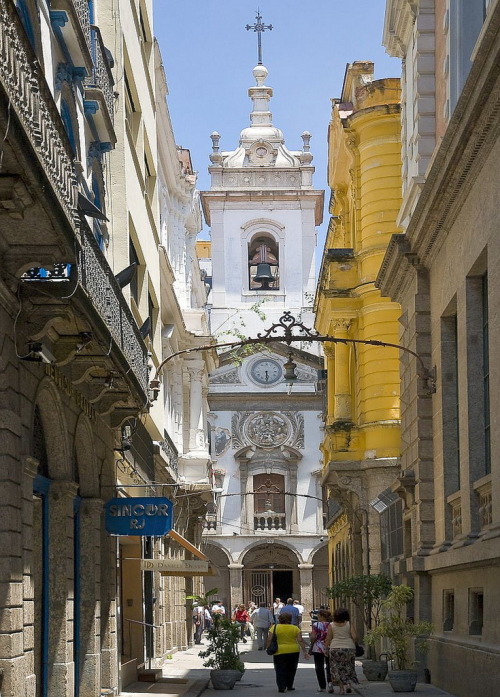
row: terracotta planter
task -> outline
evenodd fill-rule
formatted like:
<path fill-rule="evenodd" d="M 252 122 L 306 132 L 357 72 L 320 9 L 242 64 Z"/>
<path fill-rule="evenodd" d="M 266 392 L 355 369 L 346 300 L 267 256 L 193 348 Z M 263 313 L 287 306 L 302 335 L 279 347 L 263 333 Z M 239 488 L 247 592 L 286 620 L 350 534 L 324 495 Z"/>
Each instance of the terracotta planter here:
<path fill-rule="evenodd" d="M 368 681 L 376 681 L 380 682 L 385 680 L 388 670 L 388 666 L 387 661 L 383 660 L 378 660 L 366 659 L 362 661 L 362 666 L 363 672 L 365 676 Z"/>
<path fill-rule="evenodd" d="M 404 671 L 389 671 L 388 675 L 388 679 L 394 692 L 413 692 L 415 689 L 417 681 L 417 671 L 406 670 Z"/>
<path fill-rule="evenodd" d="M 225 670 L 211 670 L 210 675 L 213 688 L 217 690 L 226 690 L 233 689 L 234 685 L 239 677 L 241 680 L 241 671 L 229 669 Z"/>

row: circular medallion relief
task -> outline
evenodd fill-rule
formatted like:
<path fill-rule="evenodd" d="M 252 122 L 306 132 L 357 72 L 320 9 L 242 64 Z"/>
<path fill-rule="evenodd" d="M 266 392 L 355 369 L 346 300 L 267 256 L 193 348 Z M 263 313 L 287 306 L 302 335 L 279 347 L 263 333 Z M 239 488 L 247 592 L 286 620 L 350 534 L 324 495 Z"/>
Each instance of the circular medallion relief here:
<path fill-rule="evenodd" d="M 289 420 L 277 413 L 273 412 L 259 412 L 253 416 L 247 421 L 245 429 L 248 440 L 254 444 L 264 448 L 273 448 L 281 445 L 286 442 L 290 435 L 291 427 Z"/>
<path fill-rule="evenodd" d="M 266 147 L 260 146 L 261 147 L 257 147 L 255 152 L 258 157 L 265 157 L 268 153 L 268 151 Z"/>

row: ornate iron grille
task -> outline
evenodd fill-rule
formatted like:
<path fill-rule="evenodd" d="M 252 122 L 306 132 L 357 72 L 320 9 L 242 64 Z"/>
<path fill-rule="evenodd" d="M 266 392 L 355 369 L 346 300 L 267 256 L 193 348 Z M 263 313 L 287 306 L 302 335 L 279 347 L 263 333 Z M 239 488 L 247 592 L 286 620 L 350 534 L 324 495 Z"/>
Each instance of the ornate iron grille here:
<path fill-rule="evenodd" d="M 104 320 L 114 340 L 123 353 L 142 389 L 147 392 L 148 382 L 147 351 L 131 312 L 110 268 L 86 222 L 82 220 L 81 228 L 82 236 L 82 251 L 80 261 L 80 279 L 82 286 L 88 294 L 94 306 Z"/>
<path fill-rule="evenodd" d="M 89 0 L 72 0 L 82 28 L 89 50 L 91 49 L 90 22 L 89 4 Z"/>
<path fill-rule="evenodd" d="M 90 88 L 97 88 L 102 91 L 108 110 L 112 122 L 114 118 L 114 98 L 113 89 L 114 81 L 108 59 L 107 55 L 107 51 L 104 45 L 100 31 L 98 27 L 91 25 L 90 29 L 91 35 L 91 53 L 93 61 L 93 70 L 92 75 L 84 80 L 85 87 Z"/>
<path fill-rule="evenodd" d="M 39 66 L 32 48 L 27 39 L 14 3 L 6 0 L 0 0 L 0 25 L 3 29 L 0 33 L 0 80 L 10 100 L 11 107 L 16 113 L 23 127 L 26 137 L 30 140 L 40 162 L 70 222 L 76 228 L 76 186 L 71 149 L 61 118 Z"/>

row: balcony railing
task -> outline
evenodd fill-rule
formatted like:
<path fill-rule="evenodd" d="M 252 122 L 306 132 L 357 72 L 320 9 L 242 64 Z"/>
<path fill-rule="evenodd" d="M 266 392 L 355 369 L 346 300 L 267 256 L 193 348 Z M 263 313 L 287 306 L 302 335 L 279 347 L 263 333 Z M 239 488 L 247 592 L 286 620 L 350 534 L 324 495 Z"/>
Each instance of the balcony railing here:
<path fill-rule="evenodd" d="M 179 459 L 178 451 L 173 442 L 165 430 L 164 433 L 164 440 L 160 442 L 160 446 L 163 451 L 167 457 L 170 466 L 177 476 L 178 474 L 178 457 Z"/>
<path fill-rule="evenodd" d="M 264 513 L 254 514 L 254 530 L 258 531 L 259 530 L 286 530 L 286 513 L 278 513 L 271 511 L 267 511 Z"/>
<path fill-rule="evenodd" d="M 131 311 L 102 252 L 95 238 L 86 222 L 82 219 L 81 228 L 81 240 L 82 246 L 79 266 L 80 282 L 90 299 L 94 307 L 98 311 L 108 328 L 114 341 L 118 345 L 132 370 L 143 391 L 147 393 L 148 383 L 147 350 Z"/>
<path fill-rule="evenodd" d="M 102 92 L 112 123 L 114 118 L 114 95 L 113 91 L 114 81 L 112 74 L 107 52 L 103 42 L 100 30 L 97 26 L 91 25 L 90 29 L 91 35 L 91 51 L 93 62 L 93 68 L 92 75 L 84 79 L 84 85 L 86 89 L 98 89 Z"/>
<path fill-rule="evenodd" d="M 61 118 L 32 48 L 26 35 L 14 3 L 10 0 L 0 0 L 0 25 L 3 29 L 0 33 L 0 82 L 8 97 L 11 109 L 15 112 L 49 180 L 73 228 L 76 224 L 76 183 L 73 166 L 71 148 Z"/>
<path fill-rule="evenodd" d="M 86 39 L 87 44 L 90 50 L 91 46 L 90 23 L 89 4 L 88 0 L 72 0 L 74 6 L 80 22 L 81 27 Z"/>

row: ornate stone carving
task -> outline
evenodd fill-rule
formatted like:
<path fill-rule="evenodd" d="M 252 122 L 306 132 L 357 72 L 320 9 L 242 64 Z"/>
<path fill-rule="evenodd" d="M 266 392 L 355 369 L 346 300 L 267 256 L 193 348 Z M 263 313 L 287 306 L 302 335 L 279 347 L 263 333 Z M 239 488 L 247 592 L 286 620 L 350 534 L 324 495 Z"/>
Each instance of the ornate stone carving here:
<path fill-rule="evenodd" d="M 213 430 L 214 438 L 214 452 L 217 457 L 221 457 L 228 449 L 231 443 L 231 434 L 229 429 L 218 427 Z"/>
<path fill-rule="evenodd" d="M 239 373 L 238 369 L 234 367 L 234 369 L 224 373 L 216 375 L 210 378 L 210 382 L 213 384 L 240 384 Z"/>
<path fill-rule="evenodd" d="M 290 422 L 277 413 L 267 412 L 260 412 L 248 420 L 245 426 L 245 432 L 249 441 L 254 444 L 264 448 L 272 448 L 282 445 L 289 439 L 291 428 Z"/>
<path fill-rule="evenodd" d="M 235 413 L 232 418 L 232 448 L 237 449 L 250 445 L 256 445 L 261 448 L 270 449 L 285 445 L 300 448 L 304 448 L 304 418 L 302 414 L 297 412 L 276 412 L 272 411 L 250 412 Z"/>

